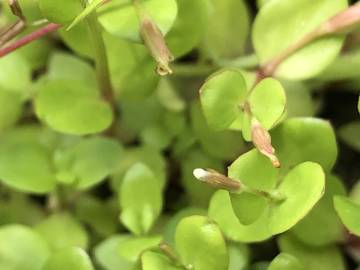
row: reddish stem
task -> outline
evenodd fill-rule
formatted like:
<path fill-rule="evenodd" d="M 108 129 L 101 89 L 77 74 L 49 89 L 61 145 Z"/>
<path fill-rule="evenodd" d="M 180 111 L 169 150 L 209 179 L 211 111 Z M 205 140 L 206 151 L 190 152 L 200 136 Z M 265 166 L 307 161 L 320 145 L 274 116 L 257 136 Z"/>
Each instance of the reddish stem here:
<path fill-rule="evenodd" d="M 8 46 L 1 49 L 0 50 L 0 58 L 16 50 L 17 49 L 22 47 L 33 41 L 38 39 L 48 34 L 57 30 L 61 27 L 61 25 L 52 23 L 49 23 L 49 24 L 25 36 L 14 42 Z"/>

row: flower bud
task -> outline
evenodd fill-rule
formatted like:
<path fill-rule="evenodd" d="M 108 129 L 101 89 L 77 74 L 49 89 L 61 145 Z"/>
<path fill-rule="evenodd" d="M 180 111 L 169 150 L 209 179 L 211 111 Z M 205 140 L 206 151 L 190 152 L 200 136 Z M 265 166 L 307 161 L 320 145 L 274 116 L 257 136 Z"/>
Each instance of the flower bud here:
<path fill-rule="evenodd" d="M 216 171 L 211 169 L 204 169 L 198 168 L 193 171 L 193 175 L 199 180 L 219 189 L 224 189 L 232 192 L 236 192 L 240 190 L 241 187 L 241 183 L 223 175 Z"/>
<path fill-rule="evenodd" d="M 267 130 L 261 126 L 261 124 L 254 118 L 252 121 L 252 132 L 251 130 L 252 141 L 257 149 L 264 155 L 268 157 L 271 161 L 274 167 L 278 168 L 279 166 L 280 168 L 280 163 L 278 159 L 275 154 L 275 149 L 272 147 L 271 142 L 271 137 Z"/>
<path fill-rule="evenodd" d="M 158 64 L 156 70 L 159 75 L 164 76 L 173 73 L 168 63 L 174 60 L 174 58 L 167 46 L 163 35 L 161 31 L 155 23 L 147 16 L 140 16 L 140 33 L 144 43 L 149 50 L 152 56 Z"/>

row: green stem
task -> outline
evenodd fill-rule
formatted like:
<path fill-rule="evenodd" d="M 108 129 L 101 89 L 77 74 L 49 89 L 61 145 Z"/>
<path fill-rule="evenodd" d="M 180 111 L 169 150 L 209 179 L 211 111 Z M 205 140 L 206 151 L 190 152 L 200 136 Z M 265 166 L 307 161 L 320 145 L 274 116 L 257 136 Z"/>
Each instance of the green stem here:
<path fill-rule="evenodd" d="M 89 31 L 89 35 L 92 43 L 96 68 L 97 79 L 101 92 L 103 99 L 110 103 L 114 112 L 116 111 L 116 103 L 111 83 L 107 57 L 106 51 L 101 29 L 100 29 L 97 18 L 97 14 L 93 11 L 86 19 Z"/>
<path fill-rule="evenodd" d="M 286 196 L 285 196 L 276 190 L 271 191 L 269 192 L 251 188 L 247 186 L 243 185 L 242 190 L 244 192 L 245 192 L 262 197 L 263 197 L 271 201 L 279 202 L 285 200 L 286 198 Z"/>
<path fill-rule="evenodd" d="M 197 77 L 206 76 L 217 70 L 217 66 L 205 65 L 200 65 L 180 64 L 174 64 L 172 67 L 174 74 L 174 76 L 185 77 Z"/>

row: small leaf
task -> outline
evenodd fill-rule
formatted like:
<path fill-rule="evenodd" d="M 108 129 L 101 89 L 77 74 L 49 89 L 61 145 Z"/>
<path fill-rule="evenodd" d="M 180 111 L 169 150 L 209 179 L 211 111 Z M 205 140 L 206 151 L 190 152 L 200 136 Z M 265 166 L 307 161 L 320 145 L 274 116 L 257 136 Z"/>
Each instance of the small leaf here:
<path fill-rule="evenodd" d="M 135 237 L 131 237 L 125 241 L 122 242 L 118 247 L 118 251 L 121 256 L 127 260 L 128 260 L 135 263 L 143 251 L 150 248 L 155 247 L 159 245 L 161 240 L 161 236 L 157 235 L 153 235 L 155 236 Z"/>
<path fill-rule="evenodd" d="M 183 268 L 179 266 L 175 266 L 173 262 L 170 258 L 163 254 L 159 252 L 151 251 L 147 251 L 142 254 L 141 258 L 142 270 L 179 270 L 183 269 Z"/>
<path fill-rule="evenodd" d="M 343 223 L 350 232 L 358 236 L 360 236 L 360 204 L 357 203 L 343 196 L 335 196 L 334 199 L 334 204 L 336 211 L 338 214 Z"/>
<path fill-rule="evenodd" d="M 242 224 L 247 225 L 254 223 L 261 215 L 264 211 L 267 206 L 267 202 L 265 198 L 255 195 L 248 193 L 244 192 L 239 194 L 230 194 L 231 202 L 232 207 L 234 212 Z"/>
<path fill-rule="evenodd" d="M 100 16 L 99 20 L 105 30 L 114 35 L 133 41 L 138 42 L 140 41 L 139 26 L 139 21 L 135 9 L 129 0 L 122 0 L 109 3 L 99 9 Z M 144 12 L 150 16 L 159 27 L 164 35 L 170 30 L 176 18 L 177 12 L 177 5 L 175 0 L 169 0 L 165 2 L 160 2 L 156 0 L 150 0 L 148 1 L 141 1 L 141 5 L 144 9 Z"/>
<path fill-rule="evenodd" d="M 287 172 L 292 167 L 302 162 L 309 161 L 315 162 L 320 164 L 326 172 L 331 170 L 335 163 L 337 155 L 337 145 L 334 131 L 330 123 L 327 121 L 315 118 L 293 118 L 284 122 L 273 130 L 272 134 L 272 143 L 281 162 L 283 172 Z"/>
<path fill-rule="evenodd" d="M 280 253 L 279 255 L 275 257 L 275 258 L 270 264 L 268 270 L 303 270 L 305 269 L 301 263 L 297 258 L 292 255 L 285 253 Z"/>
<path fill-rule="evenodd" d="M 228 245 L 229 261 L 229 265 L 228 270 L 245 270 L 249 266 L 251 253 L 250 255 L 250 249 L 247 245 L 239 243 L 237 244 L 232 243 Z"/>
<path fill-rule="evenodd" d="M 39 6 L 42 13 L 45 17 L 47 19 L 52 22 L 62 24 L 66 24 L 73 20 L 82 10 L 82 6 L 80 1 L 76 0 L 63 0 L 60 6 L 57 2 L 50 0 L 39 0 Z"/>
<path fill-rule="evenodd" d="M 0 227 L 0 269 L 4 269 L 21 270 L 25 269 L 30 270 L 39 270 L 50 254 L 48 245 L 42 237 L 31 229 L 22 225 L 9 225 Z"/>
<path fill-rule="evenodd" d="M 22 102 L 21 97 L 19 94 L 4 90 L 0 89 L 0 129 L 1 131 L 11 126 L 16 123 L 16 122 L 20 117 L 22 112 L 23 100 Z"/>
<path fill-rule="evenodd" d="M 40 143 L 40 137 L 35 133 L 33 138 L 29 135 L 27 127 L 23 127 L 10 131 L 2 136 L 0 146 L 0 178 L 6 185 L 25 192 L 44 193 L 51 191 L 55 187 L 54 175 L 50 153 L 46 146 Z"/>
<path fill-rule="evenodd" d="M 247 94 L 247 89 L 245 80 L 243 76 L 239 71 L 233 70 L 223 70 L 214 74 L 209 78 L 207 80 L 200 90 L 200 96 L 202 108 L 206 119 L 209 126 L 215 130 L 222 130 L 227 128 L 236 120 L 242 116 L 242 106 Z"/>
<path fill-rule="evenodd" d="M 124 179 L 119 191 L 120 199 L 120 206 L 122 211 L 120 217 L 124 225 L 136 235 L 141 235 L 147 233 L 151 228 L 161 211 L 162 205 L 162 200 L 161 187 L 153 172 L 145 165 L 141 163 L 135 163 L 127 172 L 124 177 Z"/>
<path fill-rule="evenodd" d="M 78 247 L 86 249 L 88 245 L 88 237 L 87 233 L 85 229 L 74 217 L 69 214 L 64 212 L 51 215 L 40 223 L 36 225 L 35 229 L 43 238 L 47 240 L 52 250 L 59 250 L 65 248 L 77 246 Z"/>
<path fill-rule="evenodd" d="M 267 130 L 271 129 L 276 122 L 280 119 L 283 114 L 285 109 L 286 99 L 285 92 L 280 82 L 272 78 L 266 78 L 258 83 L 253 90 L 249 98 L 250 108 L 252 113 L 262 125 Z"/>
<path fill-rule="evenodd" d="M 123 150 L 120 144 L 116 141 L 108 138 L 100 137 L 93 137 L 82 139 L 78 142 L 69 146 L 62 150 L 57 150 L 55 157 L 55 162 L 58 170 L 57 174 L 60 181 L 74 184 L 79 189 L 87 189 L 99 183 L 112 173 L 115 169 L 120 161 Z"/>
<path fill-rule="evenodd" d="M 334 176 L 328 175 L 326 178 L 325 194 L 306 217 L 300 221 L 297 225 L 292 228 L 291 231 L 297 238 L 306 244 L 312 246 L 323 246 L 343 241 L 345 236 L 343 232 L 343 226 L 334 208 L 333 201 L 333 196 L 338 195 L 345 195 L 346 193 L 344 185 L 341 180 Z"/>
<path fill-rule="evenodd" d="M 187 268 L 191 267 L 197 270 L 227 270 L 228 264 L 228 255 L 225 241 L 219 228 L 215 223 L 208 218 L 201 216 L 192 216 L 183 219 L 177 227 L 175 237 L 176 249 L 180 256 L 183 264 Z"/>
<path fill-rule="evenodd" d="M 222 190 L 218 190 L 213 196 L 210 202 L 209 209 L 209 216 L 216 221 L 224 234 L 227 238 L 233 241 L 247 243 L 259 242 L 268 239 L 271 235 L 271 234 L 268 228 L 268 222 L 269 211 L 268 206 L 259 218 L 253 223 L 249 225 L 245 225 L 241 224 L 238 218 L 235 214 L 232 208 L 229 192 Z"/>
<path fill-rule="evenodd" d="M 294 256 L 301 262 L 306 270 L 346 270 L 344 259 L 340 250 L 336 245 L 330 245 L 322 247 L 316 248 L 305 245 L 298 241 L 294 238 L 287 234 L 283 234 L 278 239 L 278 244 L 281 252 L 285 252 Z"/>
<path fill-rule="evenodd" d="M 297 0 L 293 1 L 271 0 L 269 3 L 263 6 L 257 16 L 254 25 L 252 38 L 256 53 L 263 64 L 276 57 L 289 47 L 302 38 L 332 16 L 346 8 L 348 4 L 346 0 L 336 0 L 330 1 L 322 0 L 314 2 L 309 0 Z M 299 80 L 309 78 L 318 74 L 330 64 L 337 56 L 342 46 L 343 36 L 329 36 L 315 41 L 293 54 L 281 64 L 275 74 L 283 78 Z"/>
<path fill-rule="evenodd" d="M 278 187 L 278 192 L 286 197 L 283 201 L 275 202 L 270 206 L 269 227 L 272 234 L 279 234 L 289 229 L 302 219 L 314 206 L 322 196 L 324 192 L 325 182 L 325 175 L 320 165 L 312 162 L 304 162 L 292 169 L 283 180 Z"/>
<path fill-rule="evenodd" d="M 52 254 L 41 269 L 42 270 L 62 270 L 66 269 L 87 270 L 94 270 L 91 260 L 87 253 L 80 248 L 76 247 L 71 247 L 64 249 L 53 254 Z"/>
<path fill-rule="evenodd" d="M 112 112 L 110 107 L 105 101 L 101 100 L 99 94 L 95 88 L 90 88 L 84 83 L 79 81 L 63 80 L 54 80 L 42 83 L 38 87 L 38 94 L 35 101 L 36 111 L 38 117 L 56 131 L 77 135 L 81 135 L 97 133 L 106 129 L 111 124 L 112 118 Z"/>
<path fill-rule="evenodd" d="M 245 49 L 249 32 L 250 16 L 246 3 L 242 0 L 223 0 L 221 1 L 214 0 L 209 1 L 210 9 L 209 15 L 210 19 L 208 23 L 207 33 L 205 37 L 204 44 L 206 51 L 212 59 L 219 60 L 239 56 L 243 54 Z M 203 9 L 205 9 L 206 5 L 203 5 Z M 215 20 L 211 18 L 216 18 Z"/>

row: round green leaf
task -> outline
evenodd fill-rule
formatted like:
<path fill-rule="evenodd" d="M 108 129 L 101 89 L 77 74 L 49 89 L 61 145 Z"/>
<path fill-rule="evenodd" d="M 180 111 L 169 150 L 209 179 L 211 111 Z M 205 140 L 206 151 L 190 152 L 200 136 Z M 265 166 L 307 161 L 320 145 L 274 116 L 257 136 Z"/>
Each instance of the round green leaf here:
<path fill-rule="evenodd" d="M 247 245 L 238 243 L 239 244 L 235 244 L 233 243 L 228 245 L 229 261 L 229 265 L 228 270 L 245 270 L 249 266 L 250 260 L 250 249 Z"/>
<path fill-rule="evenodd" d="M 360 139 L 359 141 L 360 135 L 360 121 L 355 121 L 342 126 L 339 130 L 339 135 L 342 140 L 348 145 L 354 149 L 358 151 L 360 151 Z"/>
<path fill-rule="evenodd" d="M 204 46 L 210 57 L 216 60 L 222 60 L 220 59 L 235 57 L 241 55 L 244 51 L 247 41 L 249 30 L 250 16 L 245 1 L 241 0 L 213 0 L 209 2 L 210 8 L 210 19 L 208 23 L 208 30 L 204 42 Z M 203 9 L 205 9 L 206 5 L 203 5 Z"/>
<path fill-rule="evenodd" d="M 22 107 L 23 103 L 19 94 L 10 92 L 11 91 L 6 91 L 1 89 L 0 92 L 0 130 L 2 130 L 8 127 L 13 125 L 20 117 L 22 112 Z"/>
<path fill-rule="evenodd" d="M 227 270 L 228 266 L 228 255 L 225 241 L 219 228 L 216 224 L 207 217 L 199 216 L 191 216 L 183 219 L 179 224 L 177 228 L 175 237 L 176 249 L 180 256 L 182 262 L 187 268 L 191 267 L 198 270 Z"/>
<path fill-rule="evenodd" d="M 107 270 L 134 270 L 134 266 L 136 262 L 144 250 L 158 246 L 162 238 L 158 236 L 138 237 L 134 237 L 130 235 L 114 235 L 105 240 L 95 247 L 95 257 L 100 266 Z"/>
<path fill-rule="evenodd" d="M 323 0 L 316 1 L 308 0 L 296 0 L 292 1 L 272 0 L 261 8 L 256 18 L 253 30 L 253 41 L 256 53 L 263 64 L 276 57 L 290 46 L 299 40 L 322 23 L 337 13 L 346 8 L 348 4 L 346 0 L 335 0 L 331 1 Z M 282 63 L 277 70 L 276 75 L 290 79 L 306 79 L 317 75 L 333 61 L 339 52 L 342 46 L 343 36 L 329 36 L 315 41 L 295 53 Z"/>
<path fill-rule="evenodd" d="M 273 130 L 272 134 L 272 142 L 281 163 L 283 171 L 287 171 L 294 166 L 302 162 L 308 161 L 312 161 L 320 164 L 326 172 L 330 171 L 336 161 L 337 153 L 337 145 L 335 135 L 331 124 L 327 121 L 314 118 L 294 118 L 286 121 Z"/>
<path fill-rule="evenodd" d="M 257 118 L 264 128 L 269 130 L 281 117 L 285 111 L 286 98 L 284 90 L 280 82 L 272 78 L 266 78 L 257 84 L 251 94 L 249 98 L 250 108 L 253 115 Z"/>
<path fill-rule="evenodd" d="M 343 228 L 342 224 L 335 211 L 333 204 L 333 196 L 338 195 L 345 195 L 346 193 L 345 188 L 341 180 L 336 177 L 330 175 L 326 177 L 326 181 L 325 194 L 306 217 L 300 221 L 297 225 L 292 228 L 291 231 L 296 237 L 307 245 L 316 246 L 324 246 L 333 243 L 337 243 L 342 241 L 344 237 Z"/>
<path fill-rule="evenodd" d="M 55 162 L 58 170 L 57 175 L 59 180 L 68 183 L 74 183 L 78 189 L 86 189 L 95 185 L 105 179 L 108 175 L 114 171 L 120 161 L 123 150 L 120 144 L 116 141 L 108 138 L 98 137 L 93 137 L 80 140 L 76 145 L 71 145 L 63 151 L 60 150 L 55 153 Z"/>
<path fill-rule="evenodd" d="M 105 30 L 114 35 L 133 41 L 140 42 L 139 25 L 139 21 L 135 9 L 130 0 L 122 0 L 118 1 L 115 1 L 108 4 L 99 9 L 100 15 L 99 20 Z M 161 30 L 164 35 L 170 30 L 177 16 L 177 4 L 175 0 L 169 0 L 164 2 L 155 0 L 149 0 L 145 1 L 141 1 L 140 3 L 145 12 L 148 14 Z"/>
<path fill-rule="evenodd" d="M 304 265 L 304 269 L 311 270 L 343 270 L 347 269 L 344 262 L 340 249 L 335 245 L 326 246 L 317 248 L 305 245 L 293 238 L 286 234 L 278 237 L 278 242 L 281 252 L 285 252 L 294 256 Z"/>
<path fill-rule="evenodd" d="M 135 234 L 139 235 L 147 233 L 151 228 L 161 211 L 162 205 L 162 196 L 161 192 L 162 188 L 151 169 L 142 163 L 136 163 L 126 173 L 119 191 L 120 199 L 120 206 L 122 211 L 120 215 L 121 220 L 125 226 Z"/>
<path fill-rule="evenodd" d="M 275 258 L 270 264 L 268 270 L 301 270 L 305 269 L 301 263 L 297 258 L 292 255 L 285 253 L 280 253 L 279 255 L 275 257 Z"/>
<path fill-rule="evenodd" d="M 50 0 L 39 0 L 39 6 L 42 13 L 45 17 L 47 19 L 52 22 L 61 24 L 65 24 L 71 22 L 82 10 L 82 8 L 81 1 L 77 0 L 63 0 L 60 4 L 54 1 Z"/>
<path fill-rule="evenodd" d="M 168 46 L 170 50 L 174 55 L 176 57 L 182 56 L 199 44 L 206 30 L 208 21 L 208 13 L 206 7 L 208 1 L 200 0 L 195 1 L 191 0 L 181 0 L 177 1 L 178 7 L 178 14 L 173 26 L 168 34 L 167 33 L 166 39 Z M 192 23 L 196 20 L 196 24 Z"/>
<path fill-rule="evenodd" d="M 236 119 L 241 117 L 242 113 L 242 104 L 245 100 L 247 93 L 246 83 L 244 78 L 240 71 L 225 69 L 227 70 L 222 70 L 214 74 L 209 78 L 207 80 L 200 90 L 200 96 L 202 108 L 206 119 L 209 126 L 215 130 L 220 130 L 228 128 Z"/>
<path fill-rule="evenodd" d="M 18 51 L 10 54 L 5 57 L 0 58 L 0 88 L 6 90 L 21 93 L 27 96 L 29 95 L 27 91 L 31 82 L 31 73 L 30 66 L 22 55 Z"/>
<path fill-rule="evenodd" d="M 262 215 L 253 223 L 249 225 L 245 225 L 241 224 L 238 218 L 233 211 L 229 193 L 224 190 L 218 190 L 213 196 L 210 202 L 209 209 L 209 216 L 215 220 L 219 225 L 225 236 L 233 241 L 249 243 L 254 242 L 259 242 L 265 240 L 271 236 L 271 234 L 268 228 L 268 221 L 269 209 L 267 208 L 263 211 Z"/>
<path fill-rule="evenodd" d="M 360 204 L 357 203 L 345 197 L 341 196 L 335 196 L 334 199 L 334 205 L 337 212 L 339 216 L 343 223 L 350 232 L 358 236 L 360 236 Z"/>
<path fill-rule="evenodd" d="M 283 201 L 273 203 L 270 208 L 269 227 L 272 234 L 279 234 L 289 229 L 302 219 L 313 207 L 323 195 L 325 186 L 325 175 L 320 165 L 310 162 L 304 162 L 292 169 L 283 180 L 278 187 L 278 192 L 286 197 Z"/>
<path fill-rule="evenodd" d="M 74 217 L 67 213 L 58 213 L 52 215 L 40 223 L 35 227 L 36 231 L 46 239 L 53 250 L 59 250 L 63 248 L 66 248 L 75 246 L 86 249 L 88 244 L 88 237 L 87 233 L 85 229 Z"/>
<path fill-rule="evenodd" d="M 231 165 L 228 169 L 228 174 L 232 179 L 239 180 L 246 185 L 252 188 L 265 191 L 269 191 L 273 189 L 278 180 L 278 171 L 272 165 L 268 158 L 261 154 L 255 149 L 254 149 L 242 155 L 236 160 Z M 244 192 L 239 194 L 230 194 L 231 202 L 234 213 L 238 217 L 240 222 L 245 225 L 249 225 L 258 219 L 262 214 L 267 205 L 265 199 L 261 197 Z"/>
<path fill-rule="evenodd" d="M 7 185 L 25 192 L 40 193 L 45 193 L 53 190 L 55 185 L 53 168 L 52 167 L 51 158 L 49 150 L 43 145 L 29 137 L 27 132 L 23 132 L 19 129 L 16 135 L 16 131 L 10 132 L 2 138 L 0 145 L 0 179 Z"/>
<path fill-rule="evenodd" d="M 49 248 L 45 240 L 35 232 L 29 228 L 21 225 L 9 225 L 0 227 L 0 269 L 5 270 L 25 270 L 23 269 L 32 270 L 39 270 L 50 254 Z"/>
<path fill-rule="evenodd" d="M 76 247 L 70 247 L 65 249 L 64 249 L 53 254 L 49 258 L 41 269 L 44 270 L 62 270 L 66 269 L 87 270 L 93 270 L 94 268 L 89 257 L 87 253 L 80 248 Z"/>
<path fill-rule="evenodd" d="M 111 124 L 112 118 L 112 112 L 110 106 L 100 98 L 99 94 L 95 88 L 89 88 L 84 82 L 76 81 L 54 80 L 42 83 L 37 87 L 38 93 L 35 102 L 37 116 L 43 121 L 56 131 L 72 134 L 81 135 L 96 133 L 104 130 Z"/>
<path fill-rule="evenodd" d="M 182 267 L 173 265 L 173 261 L 168 257 L 166 255 L 159 252 L 151 251 L 145 251 L 141 257 L 141 260 L 142 270 L 179 270 L 183 269 Z"/>

